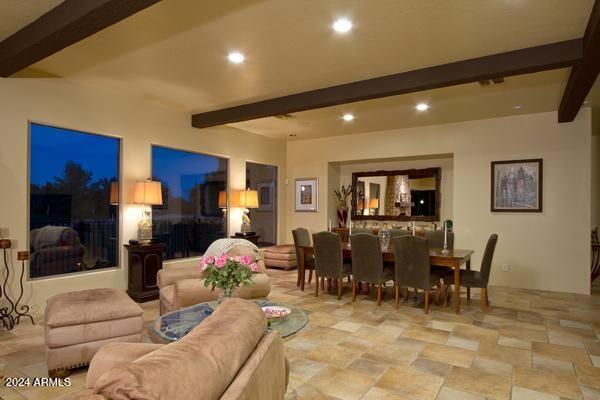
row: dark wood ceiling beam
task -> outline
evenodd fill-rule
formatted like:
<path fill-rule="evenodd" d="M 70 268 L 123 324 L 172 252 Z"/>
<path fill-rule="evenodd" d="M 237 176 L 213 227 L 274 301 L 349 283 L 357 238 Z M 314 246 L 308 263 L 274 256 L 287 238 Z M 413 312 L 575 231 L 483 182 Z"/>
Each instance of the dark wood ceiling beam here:
<path fill-rule="evenodd" d="M 558 111 L 558 123 L 572 122 L 578 113 L 590 90 L 597 78 L 600 71 L 600 1 L 596 0 L 591 13 L 583 40 L 583 56 L 580 62 L 572 68 Z"/>
<path fill-rule="evenodd" d="M 415 92 L 451 86 L 499 77 L 503 77 L 573 66 L 582 59 L 582 39 L 576 39 L 567 41 L 549 44 L 451 63 L 427 68 L 330 87 L 218 110 L 192 115 L 192 127 L 201 128 L 321 108 L 343 104 Z"/>
<path fill-rule="evenodd" d="M 92 35 L 160 1 L 161 0 L 66 0 L 54 8 L 0 43 L 0 77 L 7 77 L 67 47 Z"/>

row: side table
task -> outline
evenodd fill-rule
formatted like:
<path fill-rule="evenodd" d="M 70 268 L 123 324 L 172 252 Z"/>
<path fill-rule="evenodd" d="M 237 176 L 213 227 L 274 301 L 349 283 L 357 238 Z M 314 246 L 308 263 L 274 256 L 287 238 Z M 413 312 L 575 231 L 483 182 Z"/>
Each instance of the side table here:
<path fill-rule="evenodd" d="M 159 299 L 159 289 L 157 283 L 157 273 L 162 268 L 164 244 L 152 244 L 130 245 L 125 245 L 128 252 L 128 264 L 129 268 L 128 275 L 128 288 L 127 293 L 135 302 L 144 302 Z"/>

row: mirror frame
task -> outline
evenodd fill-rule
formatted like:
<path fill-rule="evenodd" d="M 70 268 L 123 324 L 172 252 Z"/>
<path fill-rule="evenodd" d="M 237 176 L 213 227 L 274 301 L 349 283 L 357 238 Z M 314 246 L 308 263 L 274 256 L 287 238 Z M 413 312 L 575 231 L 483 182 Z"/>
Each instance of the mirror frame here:
<path fill-rule="evenodd" d="M 400 216 L 378 215 L 356 215 L 357 203 L 356 195 L 353 193 L 351 201 L 351 214 L 352 220 L 402 221 L 423 221 L 430 222 L 439 221 L 440 217 L 440 213 L 441 195 L 440 191 L 441 177 L 441 167 L 434 168 L 401 170 L 387 171 L 383 170 L 368 172 L 358 172 L 352 173 L 352 187 L 356 188 L 358 178 L 363 177 L 385 176 L 402 175 L 408 175 L 410 179 L 415 179 L 433 177 L 435 178 L 435 216 Z M 383 191 L 385 195 L 385 188 Z"/>

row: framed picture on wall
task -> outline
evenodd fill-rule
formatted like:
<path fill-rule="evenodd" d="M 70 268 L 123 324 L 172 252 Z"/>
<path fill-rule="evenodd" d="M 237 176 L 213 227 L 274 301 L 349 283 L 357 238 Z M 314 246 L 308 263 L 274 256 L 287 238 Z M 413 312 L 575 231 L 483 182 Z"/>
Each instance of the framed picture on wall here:
<path fill-rule="evenodd" d="M 260 182 L 256 184 L 258 195 L 258 206 L 257 211 L 262 212 L 272 212 L 274 209 L 274 182 L 270 181 L 266 182 Z"/>
<path fill-rule="evenodd" d="M 318 178 L 299 178 L 295 180 L 295 211 L 300 212 L 318 212 Z"/>
<path fill-rule="evenodd" d="M 543 208 L 542 197 L 543 167 L 543 159 L 528 159 L 526 160 L 497 161 L 491 162 L 491 212 L 542 212 Z"/>

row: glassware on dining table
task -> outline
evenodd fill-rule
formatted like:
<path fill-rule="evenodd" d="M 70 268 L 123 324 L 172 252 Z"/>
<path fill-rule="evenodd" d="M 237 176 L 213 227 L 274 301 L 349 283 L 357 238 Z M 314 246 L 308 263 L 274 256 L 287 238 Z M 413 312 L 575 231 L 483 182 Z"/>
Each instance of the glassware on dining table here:
<path fill-rule="evenodd" d="M 387 250 L 388 247 L 390 243 L 391 237 L 391 233 L 389 229 L 388 228 L 387 223 L 384 223 L 381 229 L 379 230 L 378 235 L 380 241 L 381 247 L 383 250 Z"/>

